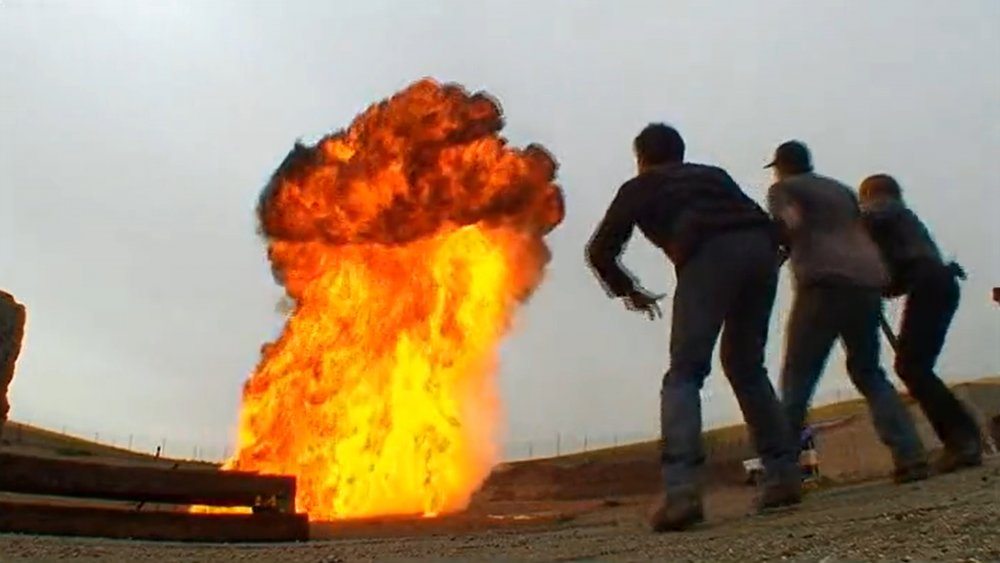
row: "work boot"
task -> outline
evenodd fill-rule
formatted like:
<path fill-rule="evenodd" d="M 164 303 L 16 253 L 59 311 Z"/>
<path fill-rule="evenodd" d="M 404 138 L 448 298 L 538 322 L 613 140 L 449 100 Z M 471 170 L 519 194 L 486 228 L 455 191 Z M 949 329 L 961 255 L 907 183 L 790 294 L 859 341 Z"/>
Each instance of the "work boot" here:
<path fill-rule="evenodd" d="M 981 466 L 983 463 L 981 447 L 959 449 L 946 448 L 938 459 L 934 463 L 934 469 L 937 474 L 945 474 L 955 472 L 963 469 Z"/>
<path fill-rule="evenodd" d="M 786 480 L 775 484 L 766 485 L 757 503 L 757 509 L 759 513 L 763 513 L 772 510 L 796 505 L 801 503 L 802 499 L 802 486 L 801 481 Z"/>
<path fill-rule="evenodd" d="M 893 474 L 893 479 L 896 484 L 906 484 L 925 480 L 930 477 L 930 470 L 929 465 L 925 462 L 920 462 L 906 465 L 897 466 Z"/>
<path fill-rule="evenodd" d="M 686 530 L 697 524 L 704 522 L 704 513 L 701 499 L 695 496 L 677 497 L 670 502 L 664 497 L 650 514 L 649 519 L 652 530 L 657 533 Z"/>

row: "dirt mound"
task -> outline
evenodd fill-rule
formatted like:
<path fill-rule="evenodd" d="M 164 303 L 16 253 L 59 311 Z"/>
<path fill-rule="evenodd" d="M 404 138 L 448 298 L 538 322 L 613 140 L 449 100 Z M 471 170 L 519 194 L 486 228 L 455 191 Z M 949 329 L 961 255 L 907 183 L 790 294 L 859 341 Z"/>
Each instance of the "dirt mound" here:
<path fill-rule="evenodd" d="M 651 455 L 649 459 L 620 461 L 604 460 L 587 460 L 572 464 L 561 463 L 557 460 L 542 460 L 516 463 L 503 466 L 494 471 L 476 497 L 477 502 L 599 499 L 604 498 L 655 494 L 661 491 L 662 484 L 659 458 Z M 709 459 L 706 464 L 706 481 L 712 486 L 741 484 L 744 478 L 741 461 L 736 459 L 718 460 Z"/>

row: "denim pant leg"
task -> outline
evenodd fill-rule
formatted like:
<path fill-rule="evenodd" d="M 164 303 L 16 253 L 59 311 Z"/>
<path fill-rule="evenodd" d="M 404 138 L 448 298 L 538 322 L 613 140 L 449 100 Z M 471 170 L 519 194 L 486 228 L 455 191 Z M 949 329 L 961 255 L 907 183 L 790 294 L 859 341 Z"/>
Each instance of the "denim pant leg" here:
<path fill-rule="evenodd" d="M 917 401 L 939 438 L 946 448 L 958 453 L 975 452 L 981 450 L 981 431 L 977 421 L 935 372 L 934 368 L 944 343 L 959 302 L 959 290 L 957 282 L 949 272 L 942 272 L 936 275 L 930 275 L 916 283 L 907 299 L 898 336 L 898 346 L 896 351 L 895 370 L 900 379 L 905 383 L 912 397 Z"/>
<path fill-rule="evenodd" d="M 837 337 L 836 310 L 837 304 L 830 302 L 830 292 L 821 287 L 804 287 L 796 290 L 786 330 L 786 345 L 780 380 L 782 400 L 790 432 L 797 438 L 804 426 L 811 400 Z"/>
<path fill-rule="evenodd" d="M 889 381 L 880 363 L 879 327 L 882 303 L 879 292 L 860 288 L 851 288 L 851 292 L 839 300 L 843 317 L 841 337 L 844 343 L 848 374 L 853 384 L 867 401 L 876 430 L 882 441 L 891 449 L 896 466 L 905 466 L 926 462 L 926 452 L 920 439 L 913 420 L 894 387 Z"/>
<path fill-rule="evenodd" d="M 700 475 L 704 460 L 702 440 L 702 418 L 700 390 L 711 369 L 712 353 L 720 331 L 731 296 L 733 281 L 730 276 L 722 275 L 707 249 L 680 272 L 673 301 L 670 341 L 670 366 L 663 380 L 661 395 L 662 468 L 666 498 L 699 495 L 702 487 Z"/>
<path fill-rule="evenodd" d="M 791 432 L 784 412 L 768 376 L 765 364 L 765 351 L 778 278 L 777 261 L 769 265 L 765 254 L 755 276 L 750 277 L 735 300 L 725 322 L 722 333 L 720 357 L 723 368 L 739 404 L 754 445 L 764 467 L 766 484 L 770 485 L 799 480 L 797 433 Z"/>

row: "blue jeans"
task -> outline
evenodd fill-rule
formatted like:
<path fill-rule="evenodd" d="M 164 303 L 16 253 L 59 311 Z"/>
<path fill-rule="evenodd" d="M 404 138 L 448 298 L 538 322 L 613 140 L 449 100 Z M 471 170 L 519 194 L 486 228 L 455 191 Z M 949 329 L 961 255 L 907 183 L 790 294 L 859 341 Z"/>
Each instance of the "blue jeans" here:
<path fill-rule="evenodd" d="M 882 442 L 891 449 L 896 467 L 905 467 L 926 462 L 926 453 L 909 413 L 880 365 L 879 322 L 882 306 L 880 293 L 876 290 L 839 283 L 808 285 L 797 289 L 787 327 L 786 353 L 781 376 L 782 399 L 791 428 L 797 433 L 803 427 L 812 397 L 835 341 L 840 338 L 844 346 L 848 374 L 853 384 L 866 400 L 877 432 Z"/>
<path fill-rule="evenodd" d="M 898 335 L 898 348 L 896 352 L 895 370 L 921 408 L 944 446 L 955 454 L 978 455 L 982 450 L 979 424 L 970 412 L 937 375 L 934 369 L 959 303 L 960 289 L 954 274 L 946 265 L 926 264 L 911 269 L 911 282 Z"/>
<path fill-rule="evenodd" d="M 723 369 L 734 391 L 765 470 L 765 483 L 799 482 L 797 433 L 792 433 L 764 366 L 764 355 L 778 279 L 778 259 L 774 244 L 766 230 L 752 229 L 722 234 L 708 240 L 678 272 L 671 325 L 669 370 L 664 378 L 661 395 L 662 468 L 667 499 L 701 494 L 700 474 L 704 461 L 700 391 L 711 370 L 712 353 L 721 331 L 721 358 Z"/>

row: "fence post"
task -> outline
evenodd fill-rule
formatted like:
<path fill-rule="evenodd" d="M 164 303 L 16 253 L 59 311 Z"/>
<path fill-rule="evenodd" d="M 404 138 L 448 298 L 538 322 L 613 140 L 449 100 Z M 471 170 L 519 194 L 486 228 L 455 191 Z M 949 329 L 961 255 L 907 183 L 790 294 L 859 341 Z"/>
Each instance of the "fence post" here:
<path fill-rule="evenodd" d="M 533 449 L 533 441 L 529 441 L 528 444 L 528 456 L 529 460 L 534 458 Z"/>
<path fill-rule="evenodd" d="M 852 477 L 855 477 L 861 473 L 861 469 L 858 457 L 858 453 L 857 442 L 858 438 L 857 433 L 857 428 L 852 425 L 850 432 L 851 437 L 848 444 L 849 452 L 849 457 L 851 464 L 851 470 Z"/>
<path fill-rule="evenodd" d="M 583 446 L 583 450 L 584 452 L 588 451 L 588 444 L 589 438 L 588 434 L 585 434 L 584 437 Z"/>

